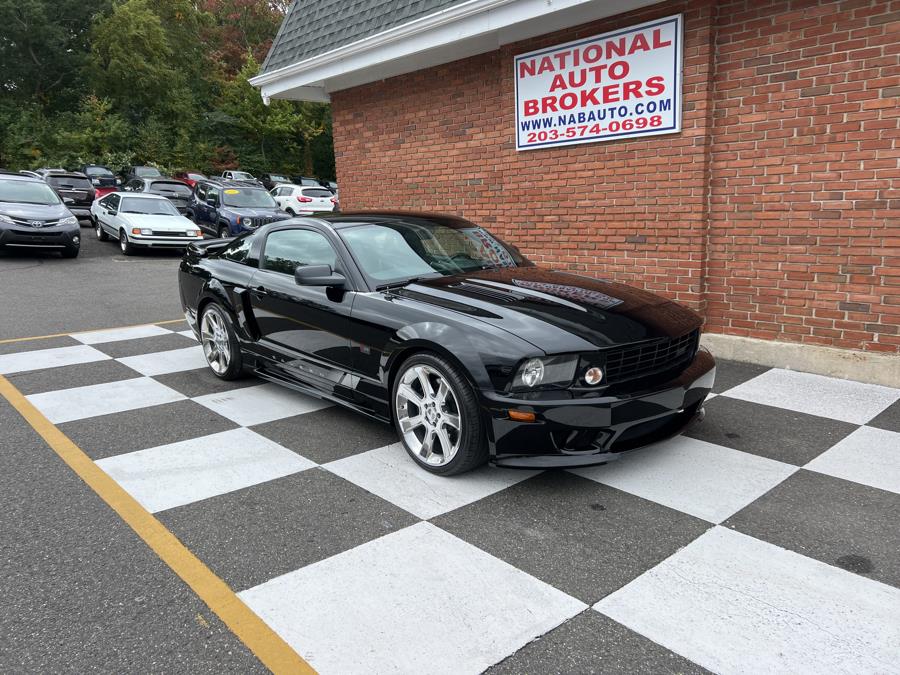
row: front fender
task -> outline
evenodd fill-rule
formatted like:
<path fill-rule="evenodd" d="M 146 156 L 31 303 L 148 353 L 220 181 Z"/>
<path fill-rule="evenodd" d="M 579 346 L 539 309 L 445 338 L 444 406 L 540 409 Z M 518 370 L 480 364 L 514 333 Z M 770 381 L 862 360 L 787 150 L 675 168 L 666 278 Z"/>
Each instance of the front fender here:
<path fill-rule="evenodd" d="M 382 365 L 385 386 L 390 388 L 391 378 L 402 360 L 412 352 L 425 350 L 436 352 L 460 366 L 472 385 L 478 390 L 493 391 L 503 388 L 519 362 L 524 358 L 543 354 L 532 345 L 511 335 L 498 335 L 469 326 L 456 326 L 441 322 L 427 321 L 404 326 L 396 332 L 389 350 L 385 350 L 385 359 Z"/>

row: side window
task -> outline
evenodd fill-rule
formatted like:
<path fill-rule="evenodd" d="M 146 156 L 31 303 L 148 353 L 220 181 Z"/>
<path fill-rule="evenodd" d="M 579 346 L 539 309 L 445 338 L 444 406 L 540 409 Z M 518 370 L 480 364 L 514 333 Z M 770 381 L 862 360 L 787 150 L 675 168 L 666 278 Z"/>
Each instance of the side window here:
<path fill-rule="evenodd" d="M 221 254 L 222 257 L 235 262 L 246 264 L 252 244 L 252 239 L 248 235 L 231 242 Z"/>
<path fill-rule="evenodd" d="M 210 186 L 207 191 L 206 195 L 206 199 L 214 198 L 216 206 L 220 205 L 219 196 L 219 192 L 218 188 L 215 188 Z"/>
<path fill-rule="evenodd" d="M 109 200 L 106 208 L 113 210 L 117 210 L 119 206 L 120 200 L 120 196 L 115 194 L 109 196 Z"/>
<path fill-rule="evenodd" d="M 293 275 L 296 268 L 301 266 L 327 264 L 336 267 L 337 256 L 330 243 L 323 234 L 310 230 L 281 230 L 272 233 L 267 237 L 263 254 L 261 268 L 268 270 Z"/>
<path fill-rule="evenodd" d="M 110 199 L 108 196 L 99 200 L 98 204 L 103 207 L 106 208 L 109 203 Z"/>
<path fill-rule="evenodd" d="M 201 183 L 197 183 L 195 190 L 198 201 L 206 201 L 206 196 L 207 186 Z"/>

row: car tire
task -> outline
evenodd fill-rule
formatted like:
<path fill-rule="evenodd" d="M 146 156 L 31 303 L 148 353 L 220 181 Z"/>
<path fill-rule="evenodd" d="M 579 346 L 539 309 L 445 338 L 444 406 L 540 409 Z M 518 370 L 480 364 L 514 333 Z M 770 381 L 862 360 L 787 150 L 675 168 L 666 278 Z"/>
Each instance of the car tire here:
<path fill-rule="evenodd" d="M 217 232 L 217 237 L 221 239 L 230 238 L 230 233 L 227 227 L 223 225 L 219 225 Z"/>
<path fill-rule="evenodd" d="M 80 246 L 68 246 L 61 251 L 61 256 L 64 258 L 75 258 L 79 256 L 80 250 Z"/>
<path fill-rule="evenodd" d="M 488 447 L 477 398 L 474 390 L 459 367 L 443 357 L 426 351 L 410 356 L 399 368 L 392 387 L 392 417 L 404 448 L 420 467 L 434 474 L 447 476 L 467 472 L 485 463 L 488 458 Z M 428 383 L 429 390 L 425 390 L 424 378 Z"/>
<path fill-rule="evenodd" d="M 292 218 L 295 217 L 296 217 L 296 213 L 294 212 L 292 208 L 287 208 L 286 211 Z"/>
<path fill-rule="evenodd" d="M 96 236 L 99 241 L 109 241 L 109 236 L 103 228 L 98 220 L 94 219 L 94 224 Z"/>
<path fill-rule="evenodd" d="M 205 359 L 214 375 L 223 380 L 233 380 L 239 378 L 243 373 L 243 361 L 238 340 L 229 314 L 217 302 L 212 302 L 204 308 L 199 320 L 200 334 L 200 340 Z"/>
<path fill-rule="evenodd" d="M 137 251 L 135 245 L 130 242 L 124 230 L 120 230 L 119 241 L 120 248 L 123 254 L 127 256 L 134 255 Z"/>

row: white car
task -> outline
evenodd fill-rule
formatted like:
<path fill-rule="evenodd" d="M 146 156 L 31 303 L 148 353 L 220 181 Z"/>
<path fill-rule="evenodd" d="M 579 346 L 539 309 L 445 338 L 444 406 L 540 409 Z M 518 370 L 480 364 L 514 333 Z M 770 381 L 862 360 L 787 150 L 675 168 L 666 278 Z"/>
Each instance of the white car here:
<path fill-rule="evenodd" d="M 322 187 L 301 186 L 293 184 L 281 184 L 276 186 L 269 192 L 277 203 L 279 207 L 293 216 L 300 215 L 308 215 L 319 212 L 330 212 L 334 210 L 337 201 L 335 196 L 329 189 Z"/>
<path fill-rule="evenodd" d="M 118 240 L 122 251 L 125 255 L 133 255 L 140 248 L 183 248 L 193 241 L 202 240 L 203 234 L 195 223 L 181 215 L 169 199 L 149 193 L 113 192 L 93 202 L 91 209 L 91 218 L 98 240 L 105 241 L 112 237 Z"/>

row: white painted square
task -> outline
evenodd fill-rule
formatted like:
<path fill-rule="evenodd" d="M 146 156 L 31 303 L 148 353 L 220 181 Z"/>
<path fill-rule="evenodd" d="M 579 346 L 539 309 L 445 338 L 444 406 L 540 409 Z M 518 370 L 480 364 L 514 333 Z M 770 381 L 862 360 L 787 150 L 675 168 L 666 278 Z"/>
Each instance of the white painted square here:
<path fill-rule="evenodd" d="M 171 331 L 160 326 L 152 324 L 142 325 L 77 333 L 71 334 L 71 337 L 85 344 L 97 344 L 143 338 L 171 334 Z"/>
<path fill-rule="evenodd" d="M 605 465 L 571 470 L 576 474 L 715 523 L 721 522 L 762 495 L 797 470 L 795 466 L 703 441 L 682 436 L 622 455 L 619 460 Z"/>
<path fill-rule="evenodd" d="M 806 465 L 807 469 L 900 494 L 900 433 L 864 426 L 858 429 Z"/>
<path fill-rule="evenodd" d="M 146 376 L 153 376 L 207 367 L 207 363 L 200 345 L 185 348 L 119 358 L 119 362 Z"/>
<path fill-rule="evenodd" d="M 721 527 L 715 527 L 669 558 L 595 605 L 596 610 L 716 673 L 900 673 L 900 590 Z"/>
<path fill-rule="evenodd" d="M 327 674 L 370 673 L 453 674 L 478 673 L 584 609 L 586 605 L 429 523 L 422 522 L 242 592 L 238 595 L 319 672 Z"/>
<path fill-rule="evenodd" d="M 197 339 L 196 335 L 194 334 L 193 330 L 187 329 L 189 330 L 179 331 L 178 330 L 177 334 L 182 336 L 187 337 L 196 341 Z"/>
<path fill-rule="evenodd" d="M 112 358 L 98 350 L 86 345 L 75 345 L 75 346 L 20 352 L 0 356 L 0 375 L 5 375 L 17 373 L 106 360 Z"/>
<path fill-rule="evenodd" d="M 103 459 L 95 462 L 149 511 L 155 512 L 187 504 L 288 475 L 313 467 L 314 463 L 248 429 L 240 428 L 229 431 Z"/>
<path fill-rule="evenodd" d="M 725 392 L 725 396 L 833 419 L 864 425 L 900 398 L 900 389 L 780 369 L 772 369 Z"/>
<path fill-rule="evenodd" d="M 330 407 L 328 402 L 305 395 L 279 385 L 267 383 L 262 385 L 242 388 L 228 392 L 211 394 L 194 398 L 193 400 L 242 426 L 250 426 Z"/>
<path fill-rule="evenodd" d="M 184 395 L 152 379 L 145 377 L 42 393 L 28 396 L 29 401 L 54 424 L 113 413 L 139 409 L 185 399 Z"/>
<path fill-rule="evenodd" d="M 536 471 L 502 470 L 485 466 L 460 476 L 443 477 L 432 474 L 419 467 L 408 455 L 400 443 L 396 443 L 326 464 L 324 468 L 342 477 L 423 519 L 428 519 L 474 502 L 535 475 Z"/>

